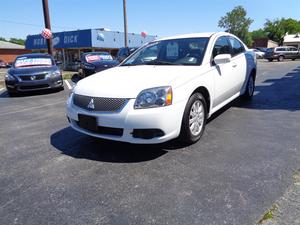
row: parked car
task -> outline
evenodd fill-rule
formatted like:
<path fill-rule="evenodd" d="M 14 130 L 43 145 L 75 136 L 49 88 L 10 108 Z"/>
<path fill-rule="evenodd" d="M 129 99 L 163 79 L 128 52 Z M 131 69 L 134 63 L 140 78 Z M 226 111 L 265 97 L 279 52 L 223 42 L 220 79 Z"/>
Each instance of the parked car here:
<path fill-rule="evenodd" d="M 259 50 L 255 49 L 248 49 L 254 52 L 256 56 L 256 58 L 264 58 L 265 53 Z"/>
<path fill-rule="evenodd" d="M 123 47 L 121 48 L 120 48 L 117 54 L 117 60 L 120 62 L 124 61 L 125 59 L 138 49 L 138 47 Z"/>
<path fill-rule="evenodd" d="M 264 47 L 256 47 L 256 49 L 260 51 L 265 53 L 266 52 L 268 48 Z"/>
<path fill-rule="evenodd" d="M 133 143 L 161 143 L 178 137 L 188 143 L 193 143 L 199 140 L 203 133 L 207 119 L 214 113 L 237 97 L 241 96 L 245 99 L 251 99 L 254 91 L 256 74 L 256 59 L 253 51 L 249 51 L 246 45 L 234 35 L 227 33 L 221 32 L 219 33 L 200 33 L 166 38 L 150 42 L 138 50 L 117 67 L 99 73 L 79 81 L 73 90 L 67 102 L 67 114 L 71 127 L 80 132 L 95 137 Z"/>
<path fill-rule="evenodd" d="M 7 63 L 2 60 L 0 60 L 0 68 L 7 68 L 8 67 L 8 63 Z"/>
<path fill-rule="evenodd" d="M 281 46 L 279 47 L 271 48 L 267 49 L 267 51 L 265 54 L 264 58 L 271 62 L 272 61 L 275 59 L 279 61 L 283 61 L 285 59 L 289 59 L 294 60 L 298 58 L 300 58 L 300 53 L 298 48 L 291 46 Z"/>
<path fill-rule="evenodd" d="M 111 68 L 119 64 L 119 61 L 113 59 L 113 57 L 107 52 L 89 52 L 87 53 L 83 53 L 81 56 L 79 70 L 78 72 L 79 76 L 83 78 L 98 72 Z"/>
<path fill-rule="evenodd" d="M 32 54 L 27 54 L 21 55 L 17 57 L 5 76 L 5 84 L 9 95 L 16 95 L 17 93 L 21 93 L 35 90 L 54 89 L 63 89 L 63 83 L 62 74 L 57 65 L 58 64 L 51 55 L 38 53 L 34 53 Z"/>

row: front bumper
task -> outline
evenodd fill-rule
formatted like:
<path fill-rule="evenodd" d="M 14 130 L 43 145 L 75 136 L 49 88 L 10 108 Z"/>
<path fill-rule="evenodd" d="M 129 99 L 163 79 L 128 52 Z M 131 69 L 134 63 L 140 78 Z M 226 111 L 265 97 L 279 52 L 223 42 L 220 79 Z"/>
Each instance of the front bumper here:
<path fill-rule="evenodd" d="M 10 80 L 5 80 L 5 84 L 8 91 L 13 92 L 25 92 L 30 91 L 41 90 L 50 89 L 59 88 L 63 86 L 63 81 L 61 76 L 54 76 L 56 77 L 51 77 L 40 80 L 28 81 L 21 81 L 20 79 Z"/>
<path fill-rule="evenodd" d="M 134 109 L 134 105 L 135 99 L 130 99 L 123 109 L 119 112 L 93 112 L 85 110 L 76 106 L 72 102 L 72 98 L 70 97 L 67 103 L 67 116 L 72 128 L 82 133 L 92 136 L 100 138 L 139 144 L 152 144 L 165 142 L 178 137 L 180 132 L 183 113 L 185 105 L 183 102 L 171 105 L 171 106 L 146 109 Z M 102 134 L 90 131 L 83 128 L 78 125 L 78 114 L 87 115 L 96 117 L 98 126 L 109 131 L 117 131 L 116 133 L 112 132 L 107 132 L 106 134 Z M 162 134 L 152 138 L 144 137 L 139 132 L 150 129 L 156 131 L 161 131 L 157 134 Z"/>

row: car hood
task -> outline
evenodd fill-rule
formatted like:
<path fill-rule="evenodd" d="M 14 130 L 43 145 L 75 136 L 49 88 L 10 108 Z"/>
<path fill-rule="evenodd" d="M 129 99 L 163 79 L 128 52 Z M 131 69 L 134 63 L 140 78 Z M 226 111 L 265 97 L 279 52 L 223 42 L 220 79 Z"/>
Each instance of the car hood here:
<path fill-rule="evenodd" d="M 180 83 L 185 82 L 181 79 L 186 79 L 196 73 L 199 74 L 199 66 L 196 67 L 192 66 L 165 66 L 142 65 L 138 66 L 132 66 L 128 67 L 124 66 L 120 66 L 109 69 L 95 74 L 79 81 L 74 89 L 74 93 L 82 95 L 98 97 L 125 98 L 136 98 L 137 96 L 142 90 L 155 87 L 176 85 L 176 80 L 180 80 Z"/>
<path fill-rule="evenodd" d="M 32 67 L 10 68 L 7 72 L 13 75 L 17 75 L 32 74 L 36 74 L 50 72 L 57 70 L 58 70 L 58 67 L 56 66 L 44 67 L 45 66 L 41 67 Z"/>

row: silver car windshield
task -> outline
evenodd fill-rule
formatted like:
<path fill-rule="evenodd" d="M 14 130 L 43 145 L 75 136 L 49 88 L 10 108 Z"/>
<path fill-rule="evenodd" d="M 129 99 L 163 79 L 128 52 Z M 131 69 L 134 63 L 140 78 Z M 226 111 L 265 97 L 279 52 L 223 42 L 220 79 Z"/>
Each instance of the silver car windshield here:
<path fill-rule="evenodd" d="M 137 51 L 120 65 L 123 66 L 148 65 L 201 65 L 203 58 L 209 38 L 182 38 L 180 39 L 176 39 L 156 41 L 150 43 L 145 46 Z"/>

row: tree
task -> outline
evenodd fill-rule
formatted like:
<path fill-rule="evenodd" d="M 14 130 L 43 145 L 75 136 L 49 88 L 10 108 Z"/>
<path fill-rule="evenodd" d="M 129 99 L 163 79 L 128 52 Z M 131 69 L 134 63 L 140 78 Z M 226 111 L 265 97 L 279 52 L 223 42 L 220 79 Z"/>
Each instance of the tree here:
<path fill-rule="evenodd" d="M 267 19 L 264 25 L 264 29 L 267 34 L 268 38 L 279 43 L 280 45 L 283 43 L 283 39 L 284 37 L 287 33 L 292 34 L 299 33 L 300 31 L 300 21 L 295 20 L 290 18 L 286 19 L 284 18 L 280 18 L 282 19 L 276 19 L 272 21 L 268 19 Z"/>
<path fill-rule="evenodd" d="M 10 38 L 9 42 L 21 45 L 25 45 L 25 40 L 23 39 L 14 38 Z"/>
<path fill-rule="evenodd" d="M 251 18 L 246 17 L 247 13 L 245 9 L 241 6 L 236 6 L 232 11 L 228 12 L 227 12 L 225 16 L 221 17 L 218 23 L 218 27 L 225 28 L 227 32 L 231 33 L 237 36 L 242 40 L 248 45 L 252 45 L 252 40 L 248 30 L 249 30 L 249 27 L 253 21 Z"/>
<path fill-rule="evenodd" d="M 261 29 L 257 29 L 259 30 L 255 30 L 251 32 L 251 35 L 252 39 L 265 38 L 269 37 L 268 36 L 268 34 L 265 30 Z"/>
<path fill-rule="evenodd" d="M 1 42 L 2 41 L 6 41 L 6 39 L 2 37 L 0 37 Z"/>

